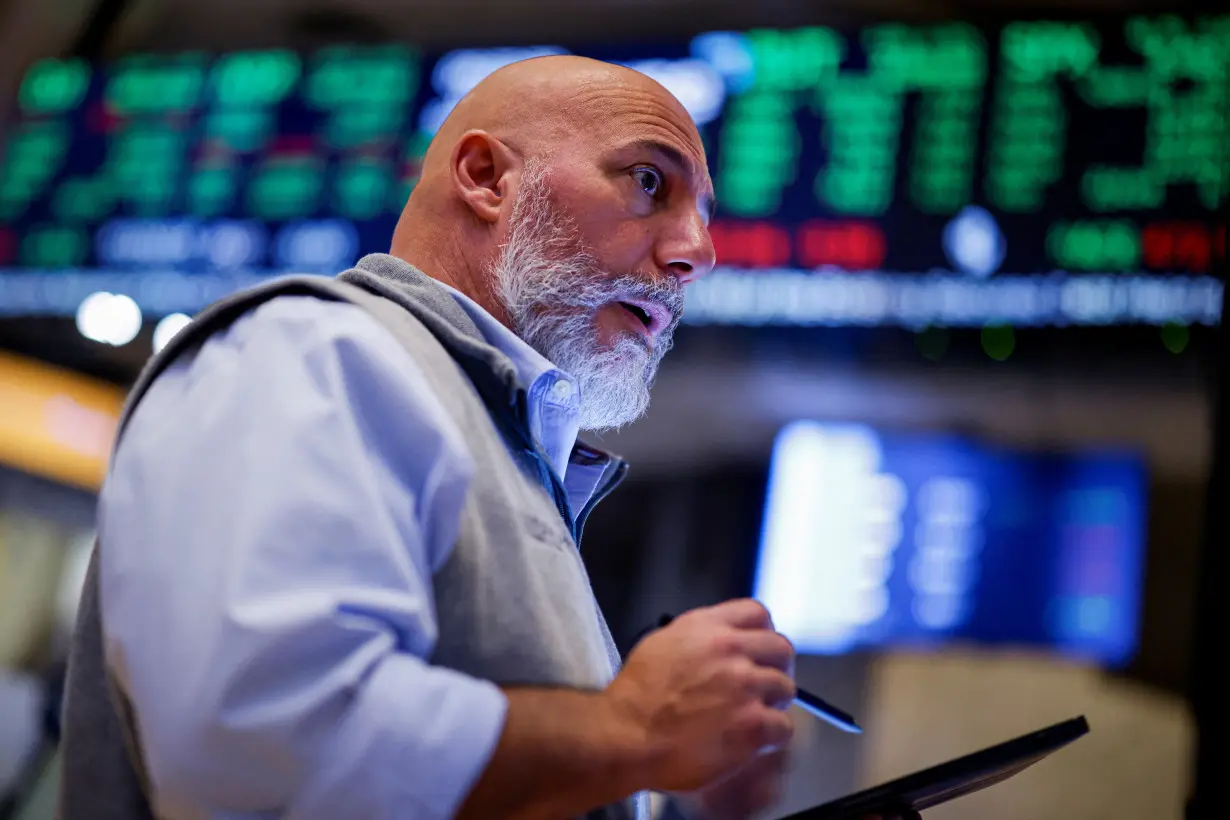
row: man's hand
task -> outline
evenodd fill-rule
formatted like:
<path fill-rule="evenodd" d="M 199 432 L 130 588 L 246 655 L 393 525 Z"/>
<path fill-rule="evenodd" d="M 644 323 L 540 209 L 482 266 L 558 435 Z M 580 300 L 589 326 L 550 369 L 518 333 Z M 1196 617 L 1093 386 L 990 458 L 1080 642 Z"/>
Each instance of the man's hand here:
<path fill-rule="evenodd" d="M 622 671 L 602 694 L 616 722 L 632 729 L 646 752 L 644 788 L 667 792 L 696 791 L 729 778 L 743 767 L 781 765 L 769 754 L 767 763 L 760 763 L 760 752 L 787 746 L 793 734 L 793 721 L 779 706 L 791 702 L 796 689 L 788 671 L 793 668 L 794 651 L 788 639 L 774 631 L 768 611 L 756 601 L 744 599 L 688 612 L 641 641 L 630 655 Z"/>

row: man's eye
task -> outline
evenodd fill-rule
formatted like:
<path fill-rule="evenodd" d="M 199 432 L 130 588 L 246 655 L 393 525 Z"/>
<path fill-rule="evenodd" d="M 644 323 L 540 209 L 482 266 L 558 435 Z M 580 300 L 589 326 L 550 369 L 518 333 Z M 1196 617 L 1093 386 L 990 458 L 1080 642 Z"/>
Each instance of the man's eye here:
<path fill-rule="evenodd" d="M 650 167 L 641 167 L 632 172 L 634 177 L 645 192 L 652 197 L 657 198 L 661 193 L 663 188 L 664 182 L 662 175 L 657 169 Z"/>

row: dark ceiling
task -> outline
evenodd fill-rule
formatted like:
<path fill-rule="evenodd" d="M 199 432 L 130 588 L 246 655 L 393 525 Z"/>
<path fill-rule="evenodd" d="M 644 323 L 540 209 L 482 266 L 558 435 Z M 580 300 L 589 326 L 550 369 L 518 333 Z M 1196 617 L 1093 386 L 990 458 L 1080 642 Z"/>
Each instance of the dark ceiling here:
<path fill-rule="evenodd" d="M 652 41 L 686 37 L 705 30 L 820 24 L 852 25 L 879 20 L 1001 19 L 1015 15 L 1059 17 L 1112 14 L 1133 11 L 1210 11 L 1214 4 L 1178 0 L 1168 3 L 1131 0 L 1042 0 L 1003 2 L 992 0 L 727 0 L 424 0 L 410 3 L 393 0 L 216 0 L 205 3 L 185 0 L 101 0 L 123 7 L 122 21 L 110 43 L 112 50 L 204 48 L 209 49 L 278 45 L 309 47 L 324 41 L 405 41 L 434 46 L 585 42 L 629 38 Z"/>

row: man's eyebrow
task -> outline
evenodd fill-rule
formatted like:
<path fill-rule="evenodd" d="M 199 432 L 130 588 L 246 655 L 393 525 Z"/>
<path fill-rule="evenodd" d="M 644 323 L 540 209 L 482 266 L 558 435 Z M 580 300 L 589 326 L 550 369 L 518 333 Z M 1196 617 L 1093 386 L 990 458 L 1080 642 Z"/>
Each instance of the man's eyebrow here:
<path fill-rule="evenodd" d="M 692 158 L 687 156 L 675 146 L 660 140 L 649 138 L 635 140 L 624 147 L 624 150 L 639 149 L 659 154 L 669 162 L 693 177 L 699 174 L 696 163 Z M 710 221 L 716 213 L 717 205 L 715 197 L 709 193 L 702 193 L 703 207 Z"/>
<path fill-rule="evenodd" d="M 668 161 L 682 169 L 694 174 L 696 170 L 694 161 L 675 146 L 664 141 L 650 138 L 642 138 L 634 141 L 625 146 L 625 150 L 634 149 L 639 149 L 660 154 L 665 157 Z"/>

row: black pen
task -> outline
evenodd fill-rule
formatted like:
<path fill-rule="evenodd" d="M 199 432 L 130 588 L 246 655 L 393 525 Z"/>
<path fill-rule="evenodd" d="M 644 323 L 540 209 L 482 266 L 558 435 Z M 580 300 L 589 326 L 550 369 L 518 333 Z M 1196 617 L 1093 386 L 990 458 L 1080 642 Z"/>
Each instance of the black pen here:
<path fill-rule="evenodd" d="M 848 733 L 859 734 L 863 731 L 850 714 L 834 706 L 818 696 L 797 686 L 794 703 L 808 713 Z M 663 628 L 673 620 L 673 616 L 665 614 L 658 619 L 657 628 Z"/>

